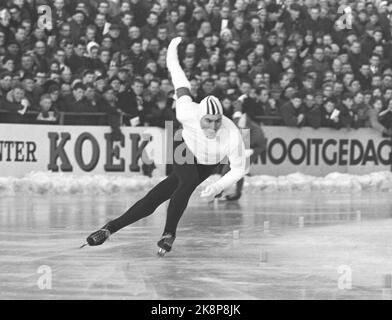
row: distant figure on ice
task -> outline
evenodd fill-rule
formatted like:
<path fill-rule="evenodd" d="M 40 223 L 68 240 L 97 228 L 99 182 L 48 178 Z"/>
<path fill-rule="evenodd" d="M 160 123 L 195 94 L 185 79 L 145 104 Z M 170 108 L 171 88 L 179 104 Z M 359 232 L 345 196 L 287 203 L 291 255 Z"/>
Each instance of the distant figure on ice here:
<path fill-rule="evenodd" d="M 190 90 L 190 83 L 180 65 L 178 57 L 178 46 L 183 39 L 179 37 L 173 39 L 169 45 L 167 55 L 167 64 L 177 96 L 176 107 L 176 116 L 183 128 L 180 139 L 174 139 L 173 148 L 173 169 L 171 174 L 157 185 L 120 217 L 109 222 L 99 230 L 91 234 L 87 239 L 87 243 L 91 246 L 99 245 L 105 242 L 113 233 L 150 215 L 165 201 L 170 199 L 167 211 L 166 224 L 161 238 L 158 242 L 159 249 L 158 254 L 162 256 L 171 249 L 176 236 L 177 226 L 190 198 L 196 187 L 209 177 L 220 164 L 230 162 L 230 171 L 217 181 L 208 186 L 202 191 L 201 196 L 208 199 L 212 198 L 245 176 L 249 168 L 245 152 L 245 147 L 240 131 L 232 121 L 223 115 L 223 109 L 219 100 L 213 96 L 207 96 L 199 104 L 192 102 Z"/>

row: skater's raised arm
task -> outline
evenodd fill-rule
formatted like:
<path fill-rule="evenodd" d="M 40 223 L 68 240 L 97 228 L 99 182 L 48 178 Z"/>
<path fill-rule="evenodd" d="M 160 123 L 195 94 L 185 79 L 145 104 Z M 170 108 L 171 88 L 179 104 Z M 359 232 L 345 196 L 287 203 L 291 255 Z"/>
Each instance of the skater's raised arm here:
<path fill-rule="evenodd" d="M 191 86 L 189 81 L 186 76 L 179 62 L 178 55 L 178 47 L 182 40 L 181 36 L 176 38 L 172 39 L 168 47 L 167 55 L 166 60 L 167 66 L 171 76 L 177 99 L 176 100 L 176 113 L 177 119 L 181 122 L 189 118 L 193 118 L 193 115 L 196 111 L 193 105 L 192 99 L 190 91 Z"/>
<path fill-rule="evenodd" d="M 179 62 L 178 55 L 178 47 L 182 40 L 181 36 L 172 39 L 168 47 L 166 61 L 169 72 L 170 72 L 174 88 L 176 92 L 178 99 L 184 95 L 191 96 L 190 91 L 191 86 L 189 81 L 186 76 Z"/>

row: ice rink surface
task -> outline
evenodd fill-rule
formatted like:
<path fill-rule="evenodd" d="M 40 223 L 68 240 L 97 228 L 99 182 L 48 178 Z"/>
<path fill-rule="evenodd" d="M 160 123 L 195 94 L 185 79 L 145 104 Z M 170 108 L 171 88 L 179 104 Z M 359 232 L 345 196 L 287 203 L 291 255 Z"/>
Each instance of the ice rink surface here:
<path fill-rule="evenodd" d="M 165 204 L 160 207 L 155 214 L 120 231 L 111 237 L 110 241 L 99 247 L 78 248 L 90 233 L 124 212 L 142 193 L 97 196 L 22 195 L 4 196 L 0 197 L 0 299 L 391 299 L 390 278 L 392 271 L 392 198 L 389 192 L 361 193 L 284 193 L 260 193 L 247 194 L 236 203 L 203 203 L 197 195 L 193 196 L 180 224 L 173 250 L 163 258 L 158 258 L 156 243 L 161 234 L 165 217 Z"/>

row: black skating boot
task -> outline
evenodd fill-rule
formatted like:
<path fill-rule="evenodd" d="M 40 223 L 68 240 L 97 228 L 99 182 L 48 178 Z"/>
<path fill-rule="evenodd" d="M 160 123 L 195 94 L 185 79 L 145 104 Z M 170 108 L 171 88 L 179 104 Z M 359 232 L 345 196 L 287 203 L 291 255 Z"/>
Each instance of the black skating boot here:
<path fill-rule="evenodd" d="M 111 233 L 108 227 L 110 225 L 108 224 L 102 227 L 102 228 L 88 236 L 86 240 L 87 242 L 88 243 L 82 246 L 82 247 L 88 244 L 88 245 L 93 246 L 97 246 L 102 244 L 108 239 L 111 234 Z"/>
<path fill-rule="evenodd" d="M 236 192 L 235 194 L 231 195 L 225 197 L 227 201 L 235 201 L 240 199 L 242 195 L 241 193 Z"/>
<path fill-rule="evenodd" d="M 242 191 L 244 182 L 244 178 L 243 178 L 239 180 L 236 185 L 236 192 L 232 195 L 224 197 L 229 201 L 235 201 L 240 199 L 242 195 Z"/>
<path fill-rule="evenodd" d="M 164 256 L 166 252 L 170 252 L 172 248 L 173 243 L 176 237 L 174 234 L 167 232 L 165 232 L 157 243 L 158 247 L 159 247 L 158 256 L 162 257 Z"/>

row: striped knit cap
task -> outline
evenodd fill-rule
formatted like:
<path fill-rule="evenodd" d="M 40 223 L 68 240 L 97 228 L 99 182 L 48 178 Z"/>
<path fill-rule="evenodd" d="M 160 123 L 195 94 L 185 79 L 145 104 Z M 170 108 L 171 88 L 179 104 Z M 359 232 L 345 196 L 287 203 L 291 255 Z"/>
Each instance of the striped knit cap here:
<path fill-rule="evenodd" d="M 203 116 L 208 115 L 219 115 L 217 114 L 223 115 L 223 108 L 219 99 L 214 96 L 211 96 L 211 95 L 206 97 L 200 102 L 199 107 L 199 112 L 200 120 Z"/>

